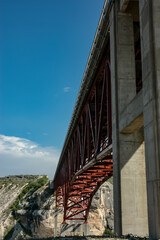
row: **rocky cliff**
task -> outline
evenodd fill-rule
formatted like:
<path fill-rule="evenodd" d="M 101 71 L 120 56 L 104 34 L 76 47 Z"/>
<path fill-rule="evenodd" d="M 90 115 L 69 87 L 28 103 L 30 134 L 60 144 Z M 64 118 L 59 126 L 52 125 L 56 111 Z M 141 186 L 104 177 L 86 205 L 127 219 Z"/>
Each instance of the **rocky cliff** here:
<path fill-rule="evenodd" d="M 55 219 L 55 215 L 57 215 L 57 233 L 60 234 L 60 230 L 63 217 L 63 209 L 58 209 L 55 213 L 55 197 L 53 191 L 50 187 L 50 183 L 49 179 L 45 176 L 10 176 L 5 178 L 0 178 L 0 239 L 24 239 L 28 237 L 32 237 L 43 238 L 50 237 L 54 236 Z M 90 226 L 90 234 L 97 235 L 102 235 L 106 227 L 113 229 L 113 187 L 111 181 L 103 184 L 97 192 L 93 198 L 90 210 L 88 222 Z"/>

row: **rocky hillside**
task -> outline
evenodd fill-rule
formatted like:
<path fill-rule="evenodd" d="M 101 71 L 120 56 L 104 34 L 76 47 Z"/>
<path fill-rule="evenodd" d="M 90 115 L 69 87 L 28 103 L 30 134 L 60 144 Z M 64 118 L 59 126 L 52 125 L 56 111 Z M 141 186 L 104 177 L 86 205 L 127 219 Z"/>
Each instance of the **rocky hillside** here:
<path fill-rule="evenodd" d="M 42 238 L 50 237 L 54 236 L 54 229 L 55 213 L 57 216 L 57 212 L 55 212 L 55 197 L 53 193 L 53 189 L 50 188 L 50 182 L 47 176 L 34 176 L 31 175 L 27 176 L 9 176 L 4 178 L 0 178 L 0 239 L 14 239 L 12 240 L 31 238 L 31 237 Z M 97 235 L 102 235 L 107 227 L 113 230 L 113 187 L 111 182 L 105 182 L 97 192 L 94 197 L 91 205 L 89 217 L 88 221 L 90 225 L 90 234 Z M 60 234 L 60 229 L 63 217 L 63 210 L 58 208 L 57 229 L 58 234 Z"/>

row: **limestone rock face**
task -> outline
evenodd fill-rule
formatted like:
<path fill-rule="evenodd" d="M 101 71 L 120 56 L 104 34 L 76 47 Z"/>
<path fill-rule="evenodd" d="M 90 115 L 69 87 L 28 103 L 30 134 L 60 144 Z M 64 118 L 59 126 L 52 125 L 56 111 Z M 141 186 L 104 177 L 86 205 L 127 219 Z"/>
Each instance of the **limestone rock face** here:
<path fill-rule="evenodd" d="M 17 185 L 13 183 L 13 179 L 8 177 L 4 180 L 0 179 L 0 240 L 4 238 L 5 233 L 6 233 L 15 225 L 15 221 L 12 216 L 9 210 L 9 208 L 15 201 L 18 196 L 21 192 L 24 187 L 25 187 L 26 183 L 25 181 L 24 184 L 17 184 Z"/>
<path fill-rule="evenodd" d="M 13 216 L 13 209 L 15 209 L 15 203 L 17 199 L 20 195 L 25 187 L 31 182 L 35 181 L 43 176 L 23 175 L 18 175 L 16 176 L 11 176 L 0 178 L 0 240 L 4 239 L 5 235 L 9 239 L 17 239 L 18 234 L 19 236 L 23 235 L 23 229 L 20 230 L 21 226 L 16 220 L 16 216 Z"/>
<path fill-rule="evenodd" d="M 106 227 L 108 227 L 112 230 L 114 230 L 114 220 L 113 215 L 114 217 L 113 208 L 113 186 L 111 183 L 107 182 L 102 185 L 93 198 L 91 205 L 90 210 L 88 221 L 90 228 L 90 234 L 93 235 L 101 235 L 103 234 Z M 34 222 L 32 230 L 32 234 L 36 237 L 49 237 L 54 236 L 55 220 L 55 214 L 57 217 L 57 235 L 60 235 L 61 229 L 61 225 L 63 221 L 63 210 L 58 208 L 57 212 L 50 210 L 46 210 L 34 211 L 32 215 L 34 220 L 33 222 Z"/>
<path fill-rule="evenodd" d="M 33 223 L 34 227 L 31 228 L 32 234 L 33 236 L 38 237 L 47 237 L 54 236 L 54 214 L 53 210 L 35 210 L 32 214 L 33 219 Z"/>
<path fill-rule="evenodd" d="M 42 238 L 53 237 L 55 233 L 55 227 L 58 236 L 60 236 L 63 219 L 63 209 L 55 209 L 55 198 L 52 191 L 47 184 L 37 190 L 29 196 L 19 202 L 20 210 L 16 210 L 15 215 L 19 218 L 19 223 L 15 220 L 10 211 L 9 215 L 6 214 L 8 207 L 12 205 L 17 197 L 19 195 L 26 184 L 26 182 L 20 186 L 16 187 L 14 185 L 7 191 L 3 186 L 0 190 L 0 195 L 6 196 L 0 199 L 0 209 L 1 207 L 0 216 L 0 240 L 2 240 L 7 230 L 10 237 L 11 234 L 10 239 L 16 240 L 25 238 L 31 236 L 38 238 Z M 89 214 L 88 221 L 90 228 L 90 235 L 102 235 L 104 231 L 107 226 L 113 230 L 113 185 L 109 182 L 105 182 L 96 193 L 92 201 Z M 9 193 L 12 197 L 10 200 Z"/>
<path fill-rule="evenodd" d="M 97 235 L 102 235 L 106 227 L 106 226 L 112 230 L 114 230 L 114 221 L 113 202 L 113 185 L 109 182 L 105 182 L 99 189 L 94 196 L 91 204 L 90 211 L 89 215 L 88 222 L 90 226 L 90 234 Z"/>

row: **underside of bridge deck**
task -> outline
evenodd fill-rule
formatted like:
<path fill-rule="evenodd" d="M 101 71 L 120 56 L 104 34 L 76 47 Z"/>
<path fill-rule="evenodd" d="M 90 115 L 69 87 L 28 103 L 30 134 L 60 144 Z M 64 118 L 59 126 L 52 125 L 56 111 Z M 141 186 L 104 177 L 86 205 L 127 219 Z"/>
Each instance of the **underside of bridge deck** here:
<path fill-rule="evenodd" d="M 106 180 L 112 176 L 113 172 L 112 147 L 111 135 L 112 131 L 111 126 L 111 93 L 110 70 L 110 63 L 109 44 L 108 44 L 101 61 L 94 81 L 91 88 L 90 94 L 88 95 L 80 115 L 71 137 L 59 169 L 59 172 L 55 180 L 56 200 L 58 206 L 62 205 L 64 208 L 64 222 L 67 220 L 82 220 L 87 221 L 90 206 L 93 196 L 98 189 Z"/>

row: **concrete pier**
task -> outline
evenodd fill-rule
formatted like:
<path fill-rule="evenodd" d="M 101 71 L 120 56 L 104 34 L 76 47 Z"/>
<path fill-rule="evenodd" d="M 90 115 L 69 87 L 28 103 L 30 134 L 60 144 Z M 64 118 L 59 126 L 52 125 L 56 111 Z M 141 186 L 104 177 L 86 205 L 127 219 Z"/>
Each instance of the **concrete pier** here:
<path fill-rule="evenodd" d="M 139 5 L 141 37 L 142 57 L 142 65 L 143 87 L 143 106 L 144 128 L 145 150 L 147 180 L 148 217 L 149 225 L 149 231 L 151 239 L 160 239 L 160 0 L 154 0 L 153 1 L 147 0 L 144 1 L 139 1 Z"/>
<path fill-rule="evenodd" d="M 121 12 L 118 4 L 115 2 L 110 18 L 111 25 L 110 28 L 110 35 L 111 67 L 112 100 L 112 131 L 114 170 L 113 168 L 114 183 L 115 232 L 119 235 L 125 235 L 131 233 L 135 235 L 142 236 L 148 235 L 148 223 L 147 204 L 146 181 L 146 171 L 145 164 L 144 143 L 143 118 L 143 107 L 140 103 L 141 109 L 137 106 L 138 100 L 142 99 L 141 93 L 136 94 L 136 71 L 135 64 L 134 41 L 134 26 L 133 22 L 135 17 L 129 12 Z"/>
<path fill-rule="evenodd" d="M 136 1 L 122 0 L 118 3 L 116 0 L 110 16 L 111 69 L 112 99 L 112 126 L 114 169 L 114 195 L 115 217 L 115 232 L 120 235 L 130 233 L 138 235 L 147 235 L 149 230 L 150 239 L 160 239 L 160 0 L 154 0 L 152 1 L 148 0 Z M 142 77 L 143 89 L 138 93 L 136 93 L 136 78 L 135 80 L 136 71 L 134 55 L 134 47 L 136 35 L 134 37 L 134 22 L 139 22 L 140 26 L 141 59 L 142 69 Z"/>
<path fill-rule="evenodd" d="M 90 232 L 89 224 L 87 223 L 80 222 L 76 221 L 70 221 L 72 222 L 68 222 L 68 224 L 61 224 L 61 236 L 65 237 L 66 236 L 88 236 Z"/>
<path fill-rule="evenodd" d="M 57 223 L 58 213 L 58 209 L 55 209 L 54 218 L 54 237 L 58 236 L 57 235 Z"/>

